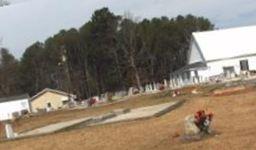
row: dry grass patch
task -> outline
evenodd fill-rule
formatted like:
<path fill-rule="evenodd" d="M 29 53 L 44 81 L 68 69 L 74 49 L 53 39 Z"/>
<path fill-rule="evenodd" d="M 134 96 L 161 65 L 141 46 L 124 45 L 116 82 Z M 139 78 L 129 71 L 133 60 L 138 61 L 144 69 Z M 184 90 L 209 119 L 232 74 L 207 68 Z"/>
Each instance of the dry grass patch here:
<path fill-rule="evenodd" d="M 154 105 L 163 103 L 168 102 L 172 100 L 168 93 L 170 92 L 162 92 L 164 93 L 160 93 L 151 95 L 146 95 L 138 97 L 135 97 L 128 100 L 115 103 L 103 106 L 87 108 L 86 109 L 72 110 L 61 110 L 40 115 L 31 117 L 29 118 L 23 118 L 15 121 L 14 124 L 14 128 L 16 132 L 24 131 L 29 130 L 40 127 L 50 124 L 55 123 L 62 121 L 66 121 L 83 117 L 98 115 L 106 113 L 119 108 L 131 108 L 129 109 L 135 108 Z"/>
<path fill-rule="evenodd" d="M 256 100 L 255 102 L 256 94 L 255 90 L 246 93 L 242 93 L 235 95 L 216 97 L 211 96 L 207 97 L 195 97 L 188 101 L 181 107 L 162 117 L 145 120 L 126 122 L 92 127 L 39 137 L 1 143 L 0 145 L 0 149 L 20 149 L 35 150 L 55 149 L 68 150 L 72 149 L 81 150 L 85 149 L 92 150 L 98 149 L 111 150 L 129 149 L 138 150 L 142 149 L 147 150 L 188 149 L 222 149 L 226 150 L 233 149 L 254 149 L 256 146 L 255 142 L 256 136 L 256 132 L 255 128 L 256 124 Z M 210 110 L 215 113 L 213 125 L 213 129 L 219 133 L 217 136 L 209 138 L 196 142 L 181 142 L 180 137 L 174 136 L 177 134 L 183 134 L 183 125 L 184 117 L 202 108 Z"/>

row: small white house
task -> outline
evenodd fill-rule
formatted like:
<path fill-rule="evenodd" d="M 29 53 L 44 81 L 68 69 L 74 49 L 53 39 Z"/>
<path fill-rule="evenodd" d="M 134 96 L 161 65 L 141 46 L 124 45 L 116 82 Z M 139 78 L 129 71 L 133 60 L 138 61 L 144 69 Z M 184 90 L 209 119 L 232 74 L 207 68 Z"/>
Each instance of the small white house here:
<path fill-rule="evenodd" d="M 175 77 L 176 80 L 182 80 L 182 83 L 186 83 L 198 81 L 205 82 L 203 81 L 208 81 L 217 77 L 230 78 L 244 73 L 250 70 L 256 70 L 256 26 L 247 26 L 245 27 L 231 28 L 212 31 L 200 32 L 196 32 L 192 34 L 192 38 L 190 47 L 188 55 L 188 61 L 186 66 L 175 73 L 171 74 L 171 78 Z"/>
<path fill-rule="evenodd" d="M 13 113 L 19 113 L 17 114 L 21 115 L 22 111 L 26 111 L 30 112 L 31 111 L 29 101 L 29 97 L 26 93 L 25 95 L 16 96 L 12 97 L 0 98 L 0 121 L 2 121 L 9 120 L 13 118 Z"/>

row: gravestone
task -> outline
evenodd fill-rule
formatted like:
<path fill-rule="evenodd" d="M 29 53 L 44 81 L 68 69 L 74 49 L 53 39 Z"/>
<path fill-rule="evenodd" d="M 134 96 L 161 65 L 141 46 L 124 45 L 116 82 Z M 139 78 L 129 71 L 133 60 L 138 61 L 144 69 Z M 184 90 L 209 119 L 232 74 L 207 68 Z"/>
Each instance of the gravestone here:
<path fill-rule="evenodd" d="M 160 89 L 160 85 L 162 84 L 158 83 L 156 85 L 158 91 Z"/>
<path fill-rule="evenodd" d="M 146 84 L 145 87 L 145 93 L 148 93 L 150 91 L 149 88 L 148 84 Z"/>
<path fill-rule="evenodd" d="M 169 88 L 171 89 L 174 89 L 174 82 L 172 77 L 170 80 Z"/>
<path fill-rule="evenodd" d="M 130 87 L 128 92 L 128 96 L 132 96 L 133 94 L 133 87 Z"/>
<path fill-rule="evenodd" d="M 165 78 L 164 80 L 164 87 L 167 88 L 168 86 L 167 80 Z"/>
<path fill-rule="evenodd" d="M 146 85 L 148 86 L 148 91 L 151 92 L 152 90 L 151 84 Z"/>
<path fill-rule="evenodd" d="M 178 82 L 178 86 L 179 88 L 183 86 L 184 84 L 183 80 L 181 76 L 180 75 L 178 80 L 179 80 Z"/>
<path fill-rule="evenodd" d="M 195 122 L 195 120 L 194 115 L 190 115 L 186 117 L 185 120 L 185 135 L 187 135 L 191 136 L 199 134 L 200 132 L 199 128 L 196 126 L 194 122 Z"/>
<path fill-rule="evenodd" d="M 153 86 L 154 87 L 153 90 L 156 91 L 157 91 L 157 85 L 154 81 Z"/>
<path fill-rule="evenodd" d="M 108 100 L 109 95 L 107 91 L 106 93 L 102 94 L 101 93 L 101 98 L 100 98 L 103 102 L 107 102 Z"/>
<path fill-rule="evenodd" d="M 139 93 L 143 93 L 145 91 L 142 85 L 141 87 L 140 85 L 139 89 Z"/>
<path fill-rule="evenodd" d="M 198 83 L 198 78 L 197 77 L 193 77 L 193 82 L 194 84 L 198 84 L 199 82 Z"/>
<path fill-rule="evenodd" d="M 149 85 L 150 86 L 150 90 L 153 91 L 154 90 L 153 85 L 151 82 Z"/>
<path fill-rule="evenodd" d="M 5 130 L 7 139 L 11 139 L 15 138 L 15 133 L 13 131 L 12 124 L 11 126 L 11 121 L 5 121 L 3 122 L 5 126 Z"/>
<path fill-rule="evenodd" d="M 11 139 L 15 138 L 15 133 L 13 131 L 12 124 L 11 124 L 13 119 L 14 119 L 12 114 L 8 114 L 3 116 L 1 117 L 3 118 L 0 118 L 1 120 L 0 121 L 4 124 L 5 128 L 6 137 L 7 139 Z"/>

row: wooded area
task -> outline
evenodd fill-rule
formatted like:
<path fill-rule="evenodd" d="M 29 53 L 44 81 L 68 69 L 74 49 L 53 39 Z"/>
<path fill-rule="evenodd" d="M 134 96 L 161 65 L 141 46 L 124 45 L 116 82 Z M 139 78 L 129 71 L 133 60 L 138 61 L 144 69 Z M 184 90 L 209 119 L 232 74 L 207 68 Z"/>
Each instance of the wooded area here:
<path fill-rule="evenodd" d="M 0 0 L 0 7 L 2 7 L 10 4 L 10 2 L 6 0 Z"/>
<path fill-rule="evenodd" d="M 45 88 L 49 88 L 58 89 L 76 94 L 80 98 L 86 98 L 109 91 L 126 90 L 132 86 L 139 87 L 153 81 L 157 82 L 169 78 L 171 72 L 185 65 L 186 63 L 190 40 L 192 32 L 197 31 L 210 30 L 215 27 L 207 18 L 192 16 L 194 15 L 180 16 L 173 18 L 163 17 L 150 19 L 145 19 L 140 21 L 129 14 L 122 16 L 115 15 L 114 13 L 110 12 L 108 8 L 103 8 L 95 11 L 91 18 L 91 20 L 78 29 L 61 30 L 58 34 L 48 38 L 44 43 L 37 42 L 27 48 L 24 53 L 21 59 L 17 60 L 7 49 L 1 49 L 0 72 L 0 97 L 9 96 L 24 93 L 28 93 L 32 95 Z"/>

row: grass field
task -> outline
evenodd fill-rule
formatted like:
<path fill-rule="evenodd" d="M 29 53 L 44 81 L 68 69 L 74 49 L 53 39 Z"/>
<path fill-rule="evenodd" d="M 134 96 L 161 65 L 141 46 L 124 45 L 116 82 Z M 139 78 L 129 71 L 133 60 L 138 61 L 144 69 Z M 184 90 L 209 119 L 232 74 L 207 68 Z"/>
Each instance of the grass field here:
<path fill-rule="evenodd" d="M 148 150 L 187 149 L 222 149 L 227 150 L 232 149 L 255 149 L 256 145 L 255 141 L 256 137 L 256 92 L 254 88 L 246 91 L 230 94 L 232 95 L 213 96 L 204 94 L 196 96 L 188 95 L 182 97 L 188 99 L 184 105 L 177 109 L 161 117 L 144 120 L 135 121 L 96 126 L 43 136 L 12 141 L 0 142 L 0 149 L 17 150 L 47 150 L 51 149 L 58 150 L 96 150 L 100 149 L 109 150 L 135 150 L 139 149 Z M 146 106 L 169 101 L 172 99 L 165 93 L 162 94 L 138 97 L 133 99 L 112 105 L 84 110 L 66 111 L 50 114 L 36 118 L 31 118 L 27 120 L 20 120 L 20 126 L 16 128 L 26 129 L 27 123 L 32 123 L 36 122 L 34 126 L 40 125 L 55 121 L 59 118 L 60 120 L 73 118 L 74 116 L 79 117 L 86 115 L 105 112 L 118 107 L 128 108 Z M 183 123 L 185 116 L 193 113 L 199 109 L 207 109 L 214 112 L 213 130 L 219 134 L 196 142 L 184 142 L 179 135 L 183 135 Z"/>

